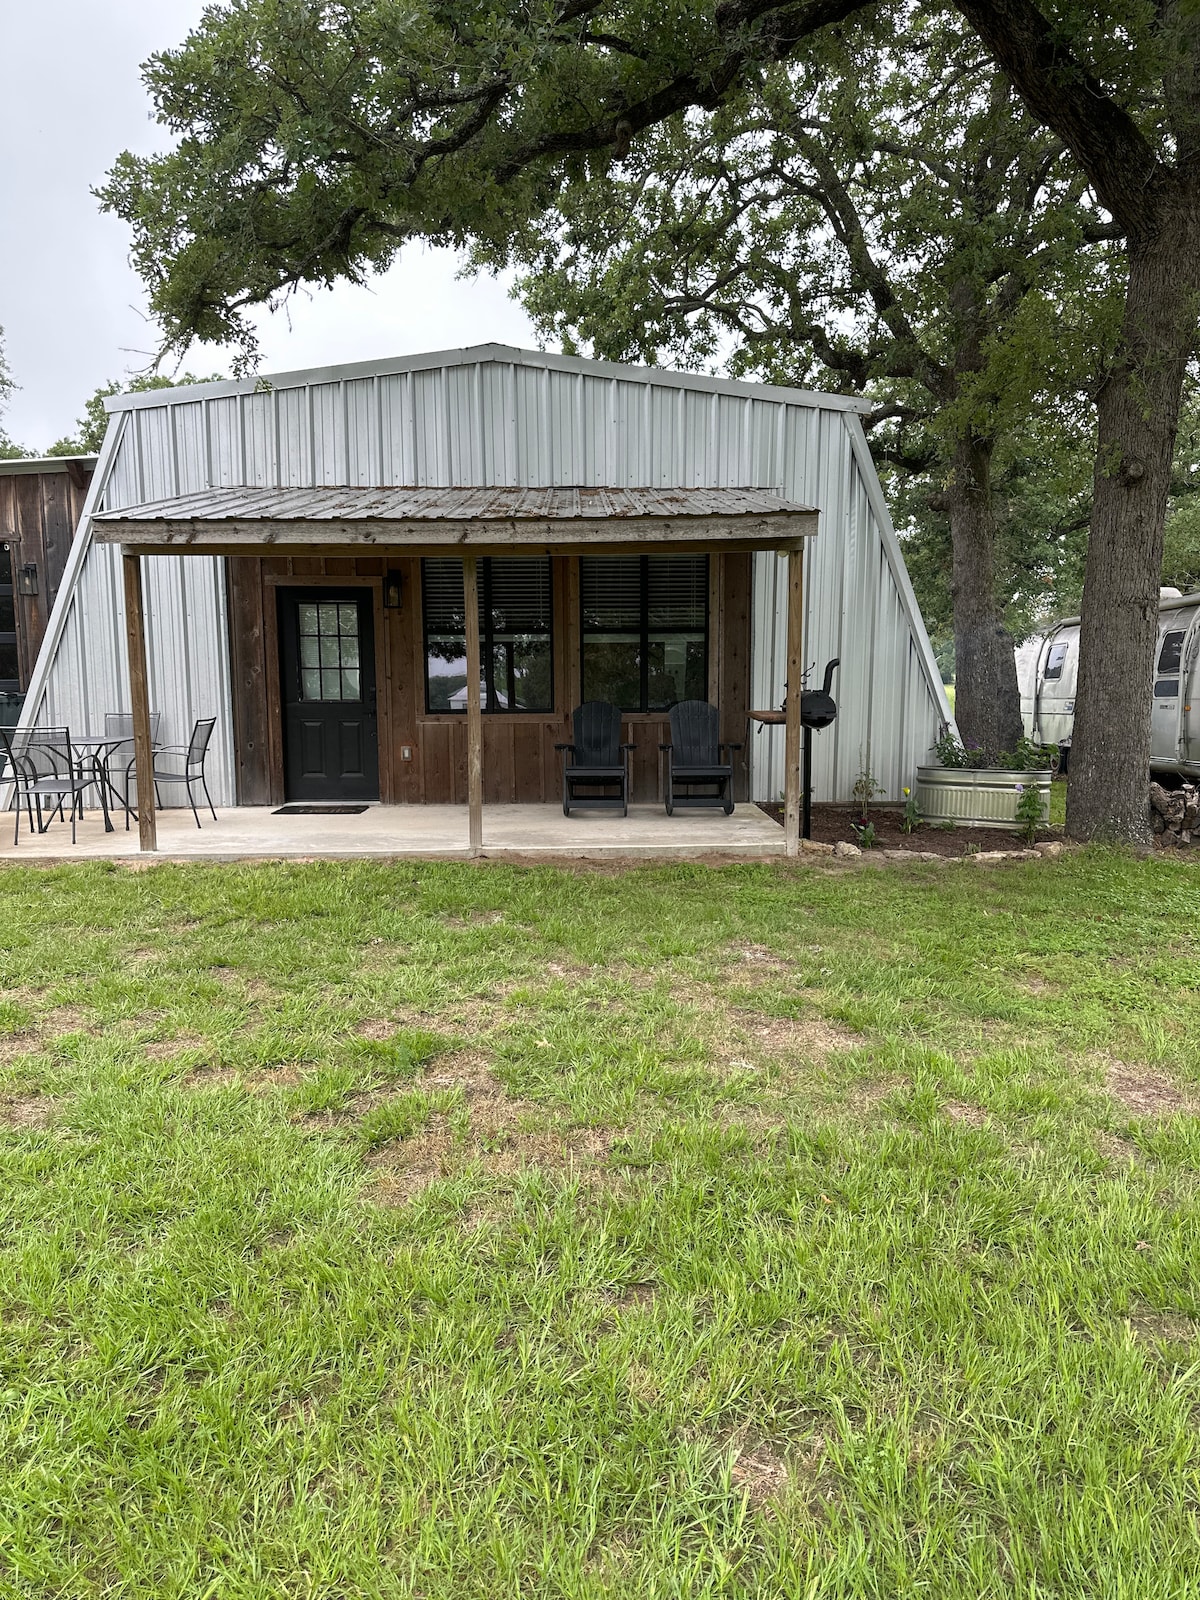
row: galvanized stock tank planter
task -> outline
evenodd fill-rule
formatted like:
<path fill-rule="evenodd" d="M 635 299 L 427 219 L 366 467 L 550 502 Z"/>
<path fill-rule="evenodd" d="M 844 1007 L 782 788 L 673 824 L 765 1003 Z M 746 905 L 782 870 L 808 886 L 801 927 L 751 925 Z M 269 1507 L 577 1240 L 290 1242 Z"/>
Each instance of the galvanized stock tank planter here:
<path fill-rule="evenodd" d="M 1015 770 L 1000 767 L 953 768 L 934 765 L 917 767 L 916 776 L 916 801 L 925 821 L 930 823 L 949 822 L 966 827 L 989 827 L 1018 832 L 1024 826 L 1017 820 L 1016 809 L 1022 789 L 1035 786 L 1041 799 L 1043 824 L 1049 824 L 1051 769 Z"/>

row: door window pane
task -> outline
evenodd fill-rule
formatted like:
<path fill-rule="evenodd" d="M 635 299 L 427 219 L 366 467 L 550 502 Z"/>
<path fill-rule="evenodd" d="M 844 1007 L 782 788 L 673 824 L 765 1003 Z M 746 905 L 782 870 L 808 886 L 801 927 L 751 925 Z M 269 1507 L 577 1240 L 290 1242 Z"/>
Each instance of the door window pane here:
<path fill-rule="evenodd" d="M 1184 632 L 1180 630 L 1172 630 L 1165 635 L 1161 648 L 1158 663 L 1158 676 L 1153 690 L 1156 696 L 1168 697 L 1177 696 L 1179 692 L 1179 673 Z"/>
<path fill-rule="evenodd" d="M 0 633 L 15 631 L 15 601 L 13 595 L 0 592 Z"/>
<path fill-rule="evenodd" d="M 361 686 L 358 625 L 359 609 L 357 603 L 337 603 L 301 604 L 298 609 L 302 699 L 308 701 L 352 701 L 361 699 Z"/>
<path fill-rule="evenodd" d="M 1054 644 L 1048 654 L 1046 667 L 1044 676 L 1047 681 L 1061 678 L 1068 648 L 1066 644 Z"/>

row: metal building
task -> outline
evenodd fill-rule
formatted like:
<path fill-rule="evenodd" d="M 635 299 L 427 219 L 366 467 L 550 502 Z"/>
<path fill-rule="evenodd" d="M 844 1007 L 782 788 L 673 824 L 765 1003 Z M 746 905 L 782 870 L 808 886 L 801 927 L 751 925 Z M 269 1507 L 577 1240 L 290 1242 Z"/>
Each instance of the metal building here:
<path fill-rule="evenodd" d="M 113 397 L 109 427 L 27 696 L 22 720 L 91 727 L 130 705 L 120 547 L 102 540 L 105 518 L 155 518 L 203 550 L 222 516 L 220 492 L 411 486 L 424 489 L 594 487 L 630 490 L 758 490 L 819 512 L 819 536 L 806 542 L 803 664 L 817 682 L 826 659 L 840 656 L 837 723 L 815 739 L 814 797 L 846 801 L 861 770 L 869 767 L 885 796 L 897 801 L 951 713 L 872 461 L 855 399 L 487 345 L 465 350 Z M 316 550 L 311 538 L 303 553 L 144 555 L 149 692 L 166 743 L 184 740 L 196 716 L 218 717 L 208 776 L 218 804 L 266 804 L 290 797 L 282 698 L 283 598 L 370 592 L 378 662 L 379 797 L 397 802 L 465 798 L 465 744 L 455 702 L 432 702 L 430 626 L 445 568 L 408 552 Z M 786 688 L 787 565 L 775 553 L 743 544 L 683 574 L 703 586 L 692 645 L 701 693 L 722 702 L 723 736 L 745 738 L 747 711 L 779 706 Z M 537 715 L 510 707 L 499 690 L 486 710 L 487 800 L 554 799 L 555 742 L 583 689 L 579 665 L 588 587 L 616 582 L 624 568 L 588 573 L 589 557 L 546 555 L 545 606 L 554 685 Z M 749 736 L 740 793 L 773 800 L 784 790 L 783 738 L 767 730 Z M 645 701 L 626 708 L 640 732 L 635 798 L 655 799 L 663 704 Z M 315 515 L 302 496 L 289 502 L 300 516 Z"/>

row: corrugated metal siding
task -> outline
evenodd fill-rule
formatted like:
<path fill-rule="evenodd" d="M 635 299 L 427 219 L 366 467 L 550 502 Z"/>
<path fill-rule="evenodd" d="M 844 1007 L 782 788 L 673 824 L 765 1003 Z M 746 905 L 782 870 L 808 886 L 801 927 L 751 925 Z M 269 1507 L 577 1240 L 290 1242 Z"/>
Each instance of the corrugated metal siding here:
<path fill-rule="evenodd" d="M 378 372 L 290 377 L 279 386 L 228 394 L 179 390 L 161 402 L 138 396 L 102 486 L 102 509 L 111 510 L 212 487 L 333 487 L 348 484 L 760 487 L 822 510 L 806 573 L 807 659 L 815 682 L 828 656 L 840 655 L 838 723 L 815 739 L 814 790 L 820 799 L 846 799 L 864 763 L 894 800 L 928 750 L 945 710 L 928 646 L 856 416 L 832 402 L 779 390 L 747 393 L 744 385 L 607 367 L 491 348 L 438 365 L 381 363 Z M 152 690 L 169 740 L 184 739 L 194 716 L 217 713 L 220 720 L 209 764 L 221 803 L 232 803 L 234 783 L 225 592 L 221 564 L 209 557 L 156 557 L 146 563 Z M 42 665 L 47 717 L 93 726 L 128 703 L 119 553 L 95 544 L 88 549 L 58 628 L 59 646 Z M 759 706 L 779 705 L 785 668 L 785 564 L 772 555 L 756 556 L 752 700 Z M 782 734 L 762 733 L 751 744 L 754 793 L 768 799 L 782 791 Z"/>

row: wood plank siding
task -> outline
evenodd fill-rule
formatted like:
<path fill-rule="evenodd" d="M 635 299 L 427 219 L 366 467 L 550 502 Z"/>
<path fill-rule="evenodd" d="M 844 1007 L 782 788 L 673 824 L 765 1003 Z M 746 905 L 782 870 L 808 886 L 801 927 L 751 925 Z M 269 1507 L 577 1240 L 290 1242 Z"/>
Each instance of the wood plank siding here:
<path fill-rule="evenodd" d="M 6 463 L 0 478 L 0 542 L 9 544 L 14 580 L 19 684 L 23 691 L 28 685 L 42 642 L 51 610 L 57 596 L 94 467 L 93 459 L 64 458 L 61 462 Z M 35 569 L 37 593 L 23 594 L 16 575 L 31 565 Z"/>
<path fill-rule="evenodd" d="M 281 585 L 369 585 L 375 596 L 376 680 L 378 684 L 381 800 L 406 804 L 468 802 L 467 717 L 459 713 L 431 714 L 425 710 L 425 672 L 420 559 L 413 557 L 348 556 L 341 552 L 324 557 L 230 556 L 227 560 L 234 730 L 239 804 L 281 804 L 285 798 L 280 698 L 277 592 Z M 559 757 L 553 746 L 569 737 L 570 713 L 579 700 L 580 661 L 578 556 L 552 557 L 554 710 L 546 713 L 488 714 L 483 717 L 483 788 L 485 804 L 558 802 L 561 794 Z M 713 556 L 710 604 L 710 686 L 718 691 L 723 739 L 745 742 L 750 680 L 752 587 L 750 554 L 724 553 Z M 669 736 L 666 716 L 628 714 L 625 735 L 636 743 L 633 761 L 633 799 L 651 801 L 662 798 L 660 744 Z M 402 603 L 396 610 L 383 607 L 385 569 L 401 575 Z M 737 758 L 737 799 L 748 795 L 744 749 Z"/>

